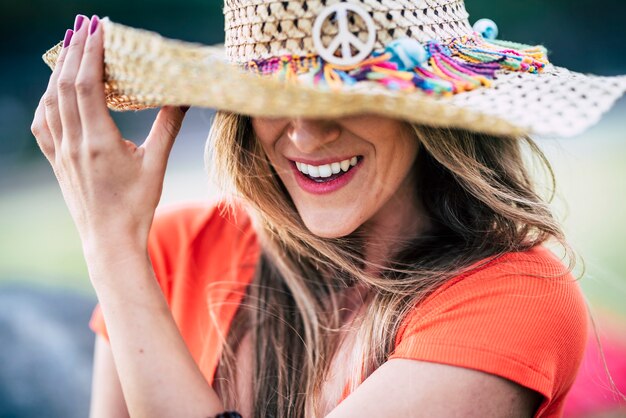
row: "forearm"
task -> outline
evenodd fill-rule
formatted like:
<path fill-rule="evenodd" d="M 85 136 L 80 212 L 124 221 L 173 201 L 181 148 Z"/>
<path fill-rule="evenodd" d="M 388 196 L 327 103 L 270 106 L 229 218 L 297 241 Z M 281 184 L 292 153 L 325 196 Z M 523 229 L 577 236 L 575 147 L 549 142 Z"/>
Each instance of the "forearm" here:
<path fill-rule="evenodd" d="M 184 109 L 171 106 L 161 108 L 145 141 L 139 146 L 123 137 L 106 105 L 104 78 L 104 34 L 98 18 L 78 15 L 73 30 L 66 31 L 64 41 L 46 90 L 37 108 L 31 128 L 58 181 L 64 198 L 82 241 L 89 273 L 100 301 L 110 336 L 111 347 L 130 414 L 135 417 L 203 417 L 223 411 L 221 402 L 198 370 L 179 333 L 155 279 L 145 246 L 152 219 L 161 196 L 167 161 L 184 116 Z"/>
<path fill-rule="evenodd" d="M 126 249 L 119 245 L 93 246 L 85 252 L 90 276 L 98 297 L 107 326 L 112 350 L 127 406 L 131 416 L 142 417 L 204 417 L 216 415 L 224 410 L 221 400 L 205 380 L 186 347 L 155 278 L 147 251 L 131 245 Z"/>

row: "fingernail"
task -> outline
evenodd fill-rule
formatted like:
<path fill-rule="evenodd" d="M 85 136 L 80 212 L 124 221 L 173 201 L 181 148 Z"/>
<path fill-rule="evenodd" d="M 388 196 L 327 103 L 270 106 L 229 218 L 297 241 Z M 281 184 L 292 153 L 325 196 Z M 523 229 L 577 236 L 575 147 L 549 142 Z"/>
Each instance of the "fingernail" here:
<path fill-rule="evenodd" d="M 185 113 L 190 109 L 190 106 L 180 106 L 180 108 L 184 114 Z"/>
<path fill-rule="evenodd" d="M 83 23 L 86 18 L 86 16 L 79 14 L 75 16 L 74 31 L 77 32 L 81 27 Z"/>
<path fill-rule="evenodd" d="M 65 34 L 63 45 L 63 48 L 66 48 L 70 43 L 74 31 L 70 29 L 68 29 Z"/>
<path fill-rule="evenodd" d="M 92 35 L 96 30 L 98 26 L 99 21 L 99 17 L 97 15 L 93 15 L 91 19 L 91 21 L 89 29 L 89 34 Z"/>

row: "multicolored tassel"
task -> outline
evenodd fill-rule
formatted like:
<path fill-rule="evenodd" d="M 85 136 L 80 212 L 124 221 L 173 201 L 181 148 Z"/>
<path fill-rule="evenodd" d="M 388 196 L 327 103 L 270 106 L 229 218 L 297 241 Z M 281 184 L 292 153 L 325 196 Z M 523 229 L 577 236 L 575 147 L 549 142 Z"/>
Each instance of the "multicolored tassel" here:
<path fill-rule="evenodd" d="M 354 66 L 342 66 L 330 64 L 314 54 L 302 56 L 289 55 L 262 60 L 249 61 L 244 68 L 261 75 L 269 75 L 285 81 L 311 84 L 332 89 L 337 89 L 364 81 L 374 81 L 394 90 L 412 91 L 418 89 L 430 94 L 443 95 L 451 95 L 475 89 L 482 86 L 489 87 L 498 70 L 503 70 L 536 73 L 541 72 L 548 63 L 547 50 L 542 46 L 532 46 L 492 39 L 487 40 L 477 32 L 471 35 L 455 38 L 445 43 L 430 41 L 424 45 L 411 38 L 396 39 L 386 47 L 384 51 L 372 53 L 370 57 Z"/>

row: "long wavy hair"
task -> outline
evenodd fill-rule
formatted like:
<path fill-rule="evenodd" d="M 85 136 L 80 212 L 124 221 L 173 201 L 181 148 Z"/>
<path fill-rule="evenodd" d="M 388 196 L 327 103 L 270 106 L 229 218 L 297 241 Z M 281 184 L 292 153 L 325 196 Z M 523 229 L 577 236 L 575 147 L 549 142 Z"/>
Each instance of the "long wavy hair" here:
<path fill-rule="evenodd" d="M 503 137 L 457 129 L 411 125 L 420 148 L 413 168 L 421 201 L 432 226 L 427 233 L 412 237 L 398 245 L 386 264 L 370 270 L 363 256 L 364 243 L 370 239 L 357 231 L 349 236 L 329 239 L 316 236 L 306 228 L 291 199 L 256 137 L 249 117 L 222 111 L 216 114 L 207 143 L 205 158 L 211 176 L 226 195 L 241 199 L 247 204 L 261 247 L 261 256 L 254 278 L 232 323 L 218 367 L 219 378 L 215 381 L 226 407 L 238 409 L 235 356 L 238 344 L 244 334 L 249 334 L 254 348 L 253 401 L 254 417 L 319 417 L 320 393 L 332 359 L 341 341 L 338 293 L 355 284 L 365 286 L 371 299 L 356 325 L 355 346 L 348 366 L 351 391 L 384 362 L 394 349 L 395 337 L 401 323 L 409 311 L 437 288 L 455 276 L 509 252 L 527 250 L 550 239 L 562 245 L 572 268 L 574 256 L 548 204 L 554 198 L 555 182 L 551 166 L 537 145 L 528 137 Z M 548 180 L 539 193 L 533 169 L 539 169 Z"/>

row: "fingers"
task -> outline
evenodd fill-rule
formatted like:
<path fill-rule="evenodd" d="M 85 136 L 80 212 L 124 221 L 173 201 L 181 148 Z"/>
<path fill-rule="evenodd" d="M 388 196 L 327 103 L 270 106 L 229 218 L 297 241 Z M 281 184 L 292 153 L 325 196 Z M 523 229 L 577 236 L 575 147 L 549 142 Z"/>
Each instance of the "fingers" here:
<path fill-rule="evenodd" d="M 75 147 L 78 142 L 80 142 L 82 130 L 75 89 L 76 76 L 80 66 L 89 22 L 86 16 L 80 14 L 76 16 L 74 26 L 74 33 L 68 46 L 66 58 L 57 83 L 58 89 L 59 109 L 61 122 L 63 127 L 63 146 Z"/>
<path fill-rule="evenodd" d="M 151 130 L 145 142 L 142 146 L 146 151 L 146 157 L 155 163 L 161 166 L 165 166 L 173 145 L 182 125 L 185 113 L 188 109 L 172 106 L 164 106 L 159 112 L 155 121 L 152 126 Z"/>
<path fill-rule="evenodd" d="M 63 45 L 54 69 L 50 77 L 48 85 L 43 97 L 46 122 L 48 126 L 56 148 L 60 146 L 62 135 L 62 126 L 58 106 L 57 82 L 67 54 L 67 47 L 69 44 L 73 35 L 73 30 L 68 29 L 65 34 Z"/>
<path fill-rule="evenodd" d="M 55 148 L 51 132 L 46 122 L 44 96 L 42 96 L 36 109 L 32 124 L 31 125 L 31 131 L 35 137 L 36 141 L 44 155 L 51 164 L 54 160 L 55 156 Z"/>
<path fill-rule="evenodd" d="M 83 15 L 76 15 L 74 30 L 67 30 L 62 49 L 49 81 L 43 100 L 43 115 L 55 149 L 53 153 L 47 145 L 40 143 L 40 147 L 46 147 L 47 155 L 59 155 L 62 148 L 71 155 L 76 155 L 82 141 L 93 145 L 100 140 L 106 144 L 110 144 L 110 133 L 119 132 L 107 109 L 104 86 L 103 35 L 99 17 L 94 15 L 91 20 Z M 34 127 L 41 133 L 41 123 Z"/>
<path fill-rule="evenodd" d="M 102 138 L 101 134 L 116 129 L 114 122 L 109 113 L 106 103 L 104 83 L 104 66 L 103 33 L 98 16 L 94 15 L 90 20 L 89 31 L 84 48 L 81 65 L 75 80 L 76 94 L 81 119 L 86 140 L 97 141 Z"/>

